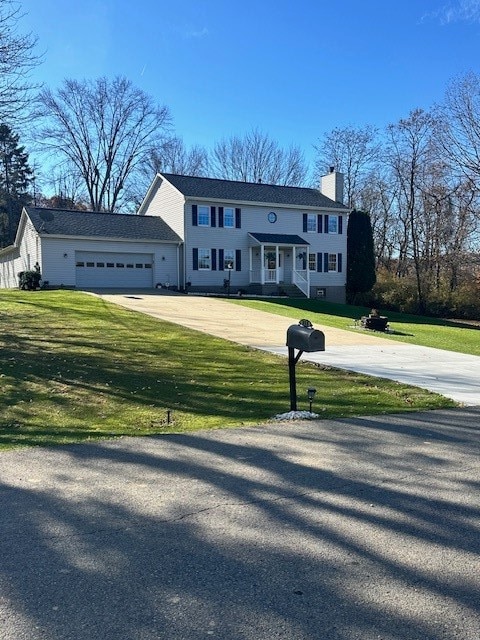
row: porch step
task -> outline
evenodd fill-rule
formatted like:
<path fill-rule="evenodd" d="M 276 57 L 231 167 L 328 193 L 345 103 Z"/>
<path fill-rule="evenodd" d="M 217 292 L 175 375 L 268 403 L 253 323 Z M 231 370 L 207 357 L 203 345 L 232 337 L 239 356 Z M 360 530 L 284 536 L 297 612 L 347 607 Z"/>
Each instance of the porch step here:
<path fill-rule="evenodd" d="M 306 298 L 305 294 L 297 287 L 294 285 L 280 285 L 281 289 L 286 293 L 287 297 L 292 298 L 298 299 L 302 299 Z"/>

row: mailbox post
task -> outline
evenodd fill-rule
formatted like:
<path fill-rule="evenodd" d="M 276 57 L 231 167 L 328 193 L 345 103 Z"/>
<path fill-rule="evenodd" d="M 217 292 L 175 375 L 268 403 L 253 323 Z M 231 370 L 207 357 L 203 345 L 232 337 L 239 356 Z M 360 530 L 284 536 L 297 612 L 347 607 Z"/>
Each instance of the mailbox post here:
<path fill-rule="evenodd" d="M 314 329 L 312 324 L 309 320 L 303 319 L 296 325 L 291 325 L 287 331 L 287 335 L 286 344 L 288 348 L 289 366 L 290 398 L 290 411 L 297 411 L 296 372 L 295 367 L 303 352 L 325 351 L 325 338 L 324 333 L 318 330 Z M 294 349 L 298 350 L 296 356 Z"/>

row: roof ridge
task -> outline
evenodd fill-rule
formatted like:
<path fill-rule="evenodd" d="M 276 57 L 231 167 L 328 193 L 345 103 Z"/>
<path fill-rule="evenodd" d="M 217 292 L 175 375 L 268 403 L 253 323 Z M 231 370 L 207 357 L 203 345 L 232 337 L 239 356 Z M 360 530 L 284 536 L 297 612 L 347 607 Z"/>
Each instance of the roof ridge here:
<path fill-rule="evenodd" d="M 234 180 L 222 178 L 217 178 L 209 176 L 196 176 L 190 175 L 161 172 L 161 175 L 168 177 L 174 177 L 198 180 L 207 180 L 233 184 L 255 186 L 266 186 L 278 188 L 298 189 L 318 191 L 320 190 L 314 187 L 292 185 L 282 185 L 265 182 L 255 182 L 244 180 Z"/>
<path fill-rule="evenodd" d="M 121 216 L 138 216 L 137 213 L 108 212 L 88 210 L 47 207 L 35 206 L 29 205 L 25 207 L 28 211 L 34 210 L 37 211 L 48 211 L 65 213 L 86 214 L 104 215 Z M 155 217 L 153 216 L 142 216 L 145 217 Z"/>

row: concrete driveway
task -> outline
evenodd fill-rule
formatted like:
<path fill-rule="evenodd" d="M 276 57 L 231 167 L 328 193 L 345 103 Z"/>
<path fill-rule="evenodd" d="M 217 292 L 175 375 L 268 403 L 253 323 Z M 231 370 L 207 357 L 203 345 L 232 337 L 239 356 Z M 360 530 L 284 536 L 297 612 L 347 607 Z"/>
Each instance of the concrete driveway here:
<path fill-rule="evenodd" d="M 354 332 L 316 325 L 326 336 L 326 352 L 302 354 L 302 359 L 411 384 L 446 396 L 466 406 L 480 406 L 480 357 L 401 343 L 380 337 L 361 330 Z M 242 344 L 279 354 L 288 354 L 285 345 L 287 328 L 295 321 L 288 318 L 232 304 L 225 300 L 206 297 L 177 295 L 163 292 L 99 292 L 95 293 L 109 301 L 133 310 Z"/>

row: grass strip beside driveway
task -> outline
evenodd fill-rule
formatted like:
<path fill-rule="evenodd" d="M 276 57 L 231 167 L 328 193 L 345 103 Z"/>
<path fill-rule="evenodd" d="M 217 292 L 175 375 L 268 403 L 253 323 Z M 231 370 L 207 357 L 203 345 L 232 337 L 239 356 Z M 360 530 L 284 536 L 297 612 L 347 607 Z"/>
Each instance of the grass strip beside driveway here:
<path fill-rule="evenodd" d="M 58 444 L 118 436 L 143 435 L 266 423 L 277 413 L 289 411 L 288 365 L 285 359 L 123 309 L 96 297 L 73 291 L 1 291 L 0 299 L 0 448 Z M 456 406 L 452 401 L 423 390 L 389 381 L 300 362 L 297 367 L 298 407 L 307 409 L 306 388 L 313 385 L 318 390 L 314 408 L 324 418 L 430 409 Z M 171 411 L 172 422 L 167 424 L 167 411 Z"/>
<path fill-rule="evenodd" d="M 381 314 L 387 316 L 393 333 L 367 332 L 390 340 L 473 355 L 480 356 L 480 325 L 464 322 L 417 316 L 395 312 L 384 312 L 380 309 Z M 230 299 L 230 302 L 267 312 L 295 319 L 305 316 L 316 324 L 357 332 L 366 330 L 354 327 L 354 322 L 371 311 L 365 307 L 337 304 L 313 299 L 303 300 L 280 298 L 274 298 L 267 300 Z"/>

